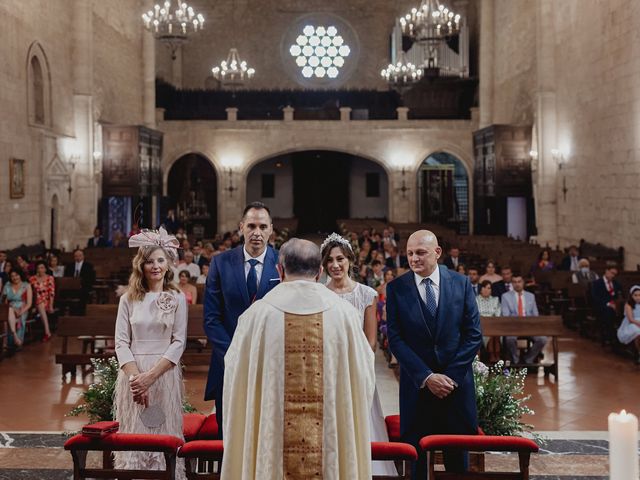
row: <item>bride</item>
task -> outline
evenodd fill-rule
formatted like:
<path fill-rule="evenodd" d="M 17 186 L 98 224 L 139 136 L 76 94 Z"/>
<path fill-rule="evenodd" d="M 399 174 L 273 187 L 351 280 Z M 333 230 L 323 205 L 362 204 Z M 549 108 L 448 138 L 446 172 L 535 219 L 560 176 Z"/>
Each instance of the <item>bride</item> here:
<path fill-rule="evenodd" d="M 322 265 L 330 280 L 326 286 L 339 296 L 353 305 L 359 312 L 363 320 L 363 329 L 371 347 L 375 352 L 377 341 L 377 322 L 376 313 L 377 293 L 374 289 L 352 280 L 351 275 L 355 262 L 355 255 L 349 242 L 338 234 L 333 233 L 321 244 Z M 376 388 L 374 394 L 370 416 L 370 441 L 385 442 L 389 441 L 381 405 Z M 373 461 L 372 466 L 372 475 L 398 475 L 393 461 Z"/>

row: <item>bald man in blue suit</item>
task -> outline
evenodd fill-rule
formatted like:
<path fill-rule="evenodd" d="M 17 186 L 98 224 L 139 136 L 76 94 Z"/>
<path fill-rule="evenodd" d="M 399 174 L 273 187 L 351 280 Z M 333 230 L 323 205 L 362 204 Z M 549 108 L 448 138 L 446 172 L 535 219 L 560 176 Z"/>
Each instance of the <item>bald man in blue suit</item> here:
<path fill-rule="evenodd" d="M 416 446 L 423 436 L 435 434 L 475 434 L 478 430 L 472 364 L 482 342 L 479 314 L 470 279 L 437 264 L 442 251 L 434 234 L 424 229 L 409 236 L 407 247 L 407 255 L 411 270 L 390 283 L 387 288 L 387 321 L 389 345 L 400 366 L 400 411 L 401 433 L 403 440 Z M 444 460 L 447 471 L 466 471 L 468 462 L 468 453 L 459 451 L 444 451 Z M 426 456 L 419 448 L 420 456 L 414 468 L 413 479 L 425 480 L 426 475 Z"/>

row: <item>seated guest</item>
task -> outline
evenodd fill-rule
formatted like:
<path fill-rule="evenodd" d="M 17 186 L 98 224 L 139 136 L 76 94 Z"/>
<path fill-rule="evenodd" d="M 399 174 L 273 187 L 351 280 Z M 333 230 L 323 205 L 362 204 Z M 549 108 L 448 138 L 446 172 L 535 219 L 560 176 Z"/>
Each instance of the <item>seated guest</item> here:
<path fill-rule="evenodd" d="M 370 287 L 375 289 L 381 285 L 384 281 L 384 277 L 383 266 L 382 262 L 377 259 L 372 261 L 371 266 L 371 271 L 367 279 L 367 283 Z"/>
<path fill-rule="evenodd" d="M 493 283 L 500 281 L 502 277 L 496 273 L 496 265 L 493 260 L 489 260 L 486 265 L 485 274 L 482 275 L 479 280 L 481 282 L 485 280 L 488 280 Z"/>
<path fill-rule="evenodd" d="M 136 223 L 135 222 L 132 226 L 132 228 L 128 235 L 128 237 L 130 237 L 137 234 L 141 232 L 139 225 Z"/>
<path fill-rule="evenodd" d="M 195 305 L 197 302 L 197 288 L 190 283 L 191 276 L 188 270 L 181 270 L 179 273 L 179 278 L 178 287 L 184 294 L 186 298 L 187 304 Z"/>
<path fill-rule="evenodd" d="M 624 318 L 617 332 L 618 340 L 625 345 L 633 342 L 636 349 L 636 363 L 640 365 L 640 285 L 634 285 L 630 290 L 628 300 L 624 308 Z"/>
<path fill-rule="evenodd" d="M 42 341 L 47 342 L 51 337 L 48 314 L 52 313 L 54 308 L 55 287 L 54 276 L 47 274 L 47 267 L 45 261 L 38 261 L 36 265 L 36 274 L 30 277 L 29 282 L 33 288 L 36 297 L 35 302 L 36 308 L 43 323 L 45 333 Z"/>
<path fill-rule="evenodd" d="M 91 248 L 106 247 L 107 243 L 103 236 L 102 237 L 100 228 L 96 227 L 94 230 L 93 237 L 89 238 L 87 244 L 87 248 Z"/>
<path fill-rule="evenodd" d="M 479 287 L 479 272 L 477 268 L 475 267 L 470 267 L 467 271 L 467 275 L 471 283 L 472 288 L 474 293 L 474 297 L 480 294 Z"/>
<path fill-rule="evenodd" d="M 476 301 L 479 310 L 480 316 L 500 316 L 501 312 L 500 301 L 498 297 L 492 296 L 492 284 L 487 280 L 480 283 L 479 288 L 480 294 L 476 297 Z"/>
<path fill-rule="evenodd" d="M 128 247 L 128 244 L 126 239 L 122 232 L 118 230 L 117 230 L 113 233 L 111 245 L 114 248 L 124 248 Z"/>
<path fill-rule="evenodd" d="M 580 270 L 579 261 L 581 258 L 578 253 L 578 249 L 575 245 L 571 245 L 569 249 L 568 255 L 564 257 L 560 264 L 558 268 L 559 270 L 576 272 Z"/>
<path fill-rule="evenodd" d="M 18 255 L 16 258 L 17 269 L 18 267 L 26 275 L 32 275 L 35 269 L 33 264 L 29 262 L 26 255 Z"/>
<path fill-rule="evenodd" d="M 196 284 L 206 284 L 207 277 L 209 272 L 209 263 L 204 263 L 201 268 L 201 273 L 198 277 L 196 281 Z"/>
<path fill-rule="evenodd" d="M 187 233 L 185 232 L 184 228 L 180 227 L 178 227 L 175 236 L 178 240 L 181 243 L 186 240 L 188 239 Z"/>
<path fill-rule="evenodd" d="M 22 271 L 18 269 L 12 269 L 9 273 L 9 282 L 4 285 L 2 295 L 5 300 L 9 305 L 8 317 L 9 335 L 7 338 L 9 348 L 19 347 L 23 344 L 26 324 L 29 312 L 32 305 L 32 290 L 29 284 L 26 280 Z"/>
<path fill-rule="evenodd" d="M 382 239 L 383 243 L 391 243 L 393 246 L 397 246 L 397 242 L 393 235 L 392 231 L 393 230 L 388 227 L 383 229 Z"/>
<path fill-rule="evenodd" d="M 395 279 L 396 275 L 392 269 L 387 269 L 384 273 L 384 281 L 378 286 L 376 290 L 378 293 L 381 300 L 384 301 L 386 298 L 386 288 L 389 282 Z"/>
<path fill-rule="evenodd" d="M 82 293 L 83 293 L 82 298 L 83 303 L 87 302 L 89 293 L 92 289 L 95 282 L 96 274 L 93 265 L 90 263 L 85 261 L 84 256 L 84 252 L 80 249 L 76 249 L 74 252 L 74 263 L 68 264 L 65 268 L 65 277 L 79 278 L 81 283 Z"/>
<path fill-rule="evenodd" d="M 4 272 L 5 266 L 5 264 L 7 260 L 7 255 L 6 251 L 0 250 L 0 272 Z"/>
<path fill-rule="evenodd" d="M 49 261 L 48 268 L 54 278 L 64 277 L 64 266 L 59 264 L 59 257 L 55 254 L 49 254 Z"/>
<path fill-rule="evenodd" d="M 457 273 L 459 273 L 462 275 L 466 275 L 466 268 L 464 264 L 459 264 L 457 268 L 456 269 Z"/>
<path fill-rule="evenodd" d="M 533 294 L 524 290 L 524 278 L 519 274 L 513 274 L 512 281 L 513 290 L 503 294 L 501 298 L 501 310 L 502 316 L 511 316 L 516 317 L 535 316 L 539 315 L 535 297 Z M 547 337 L 541 336 L 530 337 L 533 341 L 533 345 L 525 354 L 523 363 L 528 364 L 534 363 L 547 342 Z M 504 338 L 506 345 L 512 364 L 518 364 L 521 362 L 519 350 L 517 344 L 517 337 L 513 336 L 509 336 Z"/>
<path fill-rule="evenodd" d="M 583 258 L 578 261 L 578 270 L 572 274 L 572 281 L 574 284 L 578 284 L 586 288 L 594 281 L 599 278 L 598 274 L 591 270 L 589 260 Z"/>
<path fill-rule="evenodd" d="M 608 266 L 605 271 L 603 277 L 593 281 L 591 289 L 591 295 L 593 306 L 597 316 L 601 332 L 601 340 L 603 344 L 612 344 L 615 337 L 615 326 L 617 318 L 617 307 L 616 302 L 622 295 L 622 290 L 621 286 L 615 279 L 618 271 L 616 266 Z"/>
<path fill-rule="evenodd" d="M 201 270 L 199 266 L 193 262 L 194 256 L 193 252 L 189 250 L 184 252 L 184 262 L 179 264 L 177 267 L 177 271 L 178 273 L 186 269 L 189 273 L 191 278 L 197 279 L 201 275 Z"/>
<path fill-rule="evenodd" d="M 449 253 L 447 257 L 443 263 L 448 269 L 456 271 L 459 264 L 463 264 L 464 260 L 460 256 L 460 251 L 458 247 L 450 247 Z"/>
<path fill-rule="evenodd" d="M 9 272 L 14 269 L 13 268 L 13 263 L 11 260 L 7 259 L 4 263 L 4 269 L 0 274 L 0 279 L 2 279 L 2 284 L 5 285 L 10 282 L 9 281 Z"/>
<path fill-rule="evenodd" d="M 400 255 L 400 250 L 394 245 L 390 249 L 389 257 L 385 261 L 385 266 L 388 268 L 409 268 L 409 262 L 406 255 Z"/>
<path fill-rule="evenodd" d="M 209 261 L 205 256 L 203 253 L 203 248 L 199 244 L 195 244 L 192 249 L 193 255 L 193 263 L 197 265 L 201 268 L 205 263 L 209 263 Z"/>
<path fill-rule="evenodd" d="M 539 254 L 537 262 L 532 266 L 531 273 L 534 273 L 540 271 L 550 271 L 554 269 L 554 264 L 551 260 L 551 254 L 548 249 L 544 249 Z"/>
<path fill-rule="evenodd" d="M 501 275 L 502 279 L 492 285 L 492 295 L 500 299 L 504 293 L 513 290 L 512 283 L 512 269 L 508 266 L 504 266 L 501 270 Z"/>
<path fill-rule="evenodd" d="M 162 223 L 169 234 L 176 232 L 177 228 L 178 228 L 179 224 L 176 218 L 175 209 L 169 209 L 166 217 Z"/>

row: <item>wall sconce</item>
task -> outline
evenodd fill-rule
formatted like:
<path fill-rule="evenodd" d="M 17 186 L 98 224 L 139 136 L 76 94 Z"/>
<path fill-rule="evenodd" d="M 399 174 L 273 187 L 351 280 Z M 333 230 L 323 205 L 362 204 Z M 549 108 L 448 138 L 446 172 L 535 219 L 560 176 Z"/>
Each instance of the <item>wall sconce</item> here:
<path fill-rule="evenodd" d="M 410 190 L 410 187 L 407 187 L 405 178 L 406 174 L 406 169 L 404 166 L 401 171 L 402 179 L 402 186 L 397 189 L 402 192 L 402 197 L 406 199 L 406 192 Z"/>
<path fill-rule="evenodd" d="M 72 155 L 67 159 L 66 163 L 70 168 L 72 171 L 74 170 L 76 165 L 80 159 L 80 156 L 78 155 Z"/>
<path fill-rule="evenodd" d="M 563 168 L 566 164 L 566 158 L 564 153 L 558 149 L 552 149 L 551 152 L 552 157 L 557 164 L 559 169 L 562 170 Z"/>
<path fill-rule="evenodd" d="M 229 167 L 225 170 L 228 176 L 228 185 L 224 190 L 228 192 L 229 192 L 229 196 L 233 196 L 233 192 L 239 189 L 233 185 L 233 169 Z"/>
<path fill-rule="evenodd" d="M 536 172 L 538 168 L 538 153 L 536 150 L 532 149 L 531 151 L 530 149 L 529 155 L 531 159 L 531 170 L 532 172 Z"/>

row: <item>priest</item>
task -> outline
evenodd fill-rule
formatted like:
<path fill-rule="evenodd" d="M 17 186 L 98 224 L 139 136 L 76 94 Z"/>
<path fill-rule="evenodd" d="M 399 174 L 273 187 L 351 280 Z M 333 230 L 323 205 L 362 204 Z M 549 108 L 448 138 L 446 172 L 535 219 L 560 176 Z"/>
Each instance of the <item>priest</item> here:
<path fill-rule="evenodd" d="M 282 245 L 279 256 L 279 266 L 282 282 L 240 316 L 232 342 L 226 354 L 223 399 L 223 429 L 225 433 L 225 452 L 222 464 L 222 480 L 285 479 L 358 479 L 371 478 L 371 455 L 369 429 L 370 408 L 375 385 L 374 356 L 364 334 L 358 312 L 351 305 L 317 282 L 321 272 L 321 258 L 319 248 L 311 242 L 295 238 Z"/>

